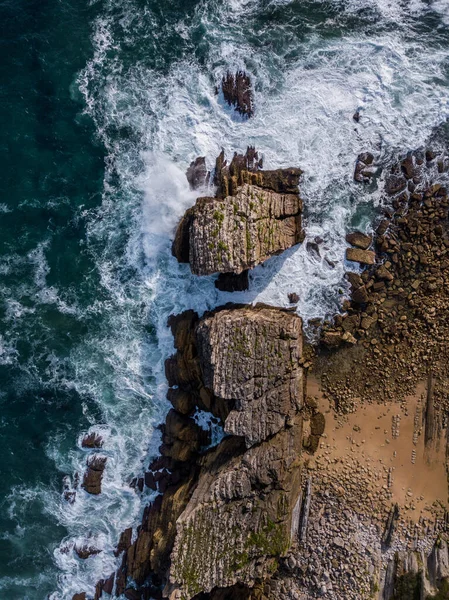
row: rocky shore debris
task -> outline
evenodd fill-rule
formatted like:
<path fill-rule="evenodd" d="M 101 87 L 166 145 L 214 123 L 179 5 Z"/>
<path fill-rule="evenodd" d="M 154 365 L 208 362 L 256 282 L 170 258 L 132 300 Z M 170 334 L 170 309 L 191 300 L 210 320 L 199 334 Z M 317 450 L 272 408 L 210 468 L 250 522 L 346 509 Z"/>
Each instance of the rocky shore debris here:
<path fill-rule="evenodd" d="M 192 161 L 187 171 L 186 176 L 188 181 L 191 189 L 196 190 L 203 187 L 207 185 L 209 181 L 210 174 L 207 170 L 206 163 L 206 157 L 199 157 Z"/>
<path fill-rule="evenodd" d="M 247 281 L 246 271 L 263 262 L 271 256 L 279 253 L 303 240 L 302 218 L 303 204 L 299 196 L 298 187 L 301 172 L 298 168 L 262 170 L 262 162 L 254 148 L 249 146 L 245 155 L 235 154 L 229 166 L 222 152 L 217 159 L 214 180 L 217 189 L 216 196 L 199 198 L 194 206 L 186 212 L 177 229 L 172 250 L 179 262 L 189 262 L 193 273 L 198 275 L 227 274 L 218 280 L 218 289 L 243 289 Z"/>
<path fill-rule="evenodd" d="M 439 161 L 435 158 L 427 162 L 423 152 L 409 154 L 390 169 L 386 177 L 385 190 L 388 204 L 384 217 L 377 227 L 373 242 L 374 250 L 357 247 L 347 249 L 346 258 L 367 267 L 362 273 L 346 273 L 351 286 L 351 301 L 345 305 L 346 313 L 334 319 L 335 327 L 324 326 L 322 336 L 323 343 L 330 347 L 337 347 L 345 342 L 344 337 L 348 332 L 356 341 L 361 340 L 374 356 L 383 360 L 379 347 L 385 343 L 389 351 L 398 343 L 401 347 L 419 331 L 421 335 L 428 338 L 429 346 L 414 346 L 413 354 L 429 355 L 429 350 L 439 345 L 437 339 L 429 337 L 429 327 L 445 326 L 445 319 L 437 326 L 437 307 L 446 305 L 447 300 L 444 291 L 444 282 L 449 273 L 449 262 L 447 258 L 449 246 L 449 237 L 447 224 L 449 202 L 445 185 L 433 182 L 441 178 L 436 167 Z M 356 237 L 349 233 L 347 240 L 351 243 L 361 245 Z M 400 359 L 397 352 L 392 352 L 392 360 Z M 391 369 L 386 365 L 387 374 Z"/>
<path fill-rule="evenodd" d="M 251 80 L 248 74 L 244 70 L 239 70 L 234 74 L 228 70 L 222 79 L 221 86 L 224 98 L 229 106 L 234 106 L 235 110 L 243 116 L 248 118 L 252 117 L 254 113 L 253 94 Z"/>

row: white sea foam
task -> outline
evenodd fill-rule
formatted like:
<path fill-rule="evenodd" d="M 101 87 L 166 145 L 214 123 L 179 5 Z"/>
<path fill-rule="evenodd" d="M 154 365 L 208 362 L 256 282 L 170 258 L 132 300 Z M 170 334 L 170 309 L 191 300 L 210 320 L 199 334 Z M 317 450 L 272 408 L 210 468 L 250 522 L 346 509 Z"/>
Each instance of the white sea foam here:
<path fill-rule="evenodd" d="M 342 37 L 324 37 L 311 29 L 297 44 L 289 33 L 290 46 L 251 45 L 251 14 L 288 4 L 284 1 L 233 0 L 228 3 L 200 3 L 190 20 L 173 25 L 181 38 L 187 41 L 200 25 L 208 55 L 201 64 L 192 56 L 175 61 L 165 69 L 148 65 L 143 55 L 128 65 L 121 50 L 122 41 L 156 53 L 167 31 L 159 29 L 150 8 L 143 13 L 134 0 L 112 0 L 97 22 L 93 36 L 94 56 L 79 77 L 79 87 L 107 154 L 103 203 L 99 210 L 88 215 L 88 246 L 97 264 L 105 297 L 83 312 L 105 320 L 100 332 L 89 335 L 70 357 L 76 376 L 62 383 L 95 401 L 102 414 L 104 441 L 102 451 L 108 458 L 101 497 L 91 497 L 80 489 L 72 505 L 52 496 L 47 507 L 70 532 L 54 555 L 63 575 L 52 600 L 69 599 L 77 591 L 92 591 L 96 580 L 109 574 L 116 565 L 112 550 L 122 529 L 137 522 L 143 506 L 139 497 L 128 487 L 129 477 L 140 475 L 161 440 L 152 430 L 168 409 L 163 363 L 174 347 L 166 322 L 169 315 L 191 307 L 201 313 L 226 301 L 263 302 L 286 307 L 290 291 L 299 294 L 298 312 L 307 320 L 334 312 L 344 291 L 344 234 L 351 225 L 368 229 L 373 207 L 380 202 L 379 192 L 354 185 L 352 177 L 356 154 L 369 149 L 385 160 L 396 152 L 422 145 L 434 127 L 448 116 L 447 88 L 441 85 L 447 53 L 408 36 L 407 20 L 429 9 L 417 0 L 405 7 L 387 0 L 338 3 L 347 14 L 358 13 L 365 7 L 376 11 L 379 29 L 374 37 L 355 30 Z M 234 151 L 243 151 L 251 143 L 264 155 L 266 167 L 298 165 L 305 171 L 301 190 L 307 209 L 305 242 L 253 270 L 249 292 L 232 295 L 216 291 L 213 277 L 193 277 L 187 265 L 179 265 L 169 252 L 178 217 L 196 200 L 183 175 L 190 161 L 200 154 L 206 156 L 209 169 L 222 147 L 230 158 Z M 226 68 L 248 68 L 255 84 L 255 117 L 244 122 L 212 90 Z M 87 453 L 73 437 L 73 451 L 61 453 L 61 439 L 52 440 L 47 450 L 62 473 L 83 472 Z M 35 286 L 48 293 L 44 247 L 29 255 L 35 266 Z M 70 548 L 89 539 L 103 552 L 82 562 Z M 85 415 L 94 428 L 97 419 L 85 403 Z M 357 126 L 351 116 L 358 109 L 362 115 Z M 61 366 L 54 364 L 55 374 L 61 380 Z M 380 27 L 398 21 L 402 28 Z M 125 129 L 129 134 L 121 136 L 110 133 Z M 435 1 L 431 8 L 444 11 Z M 197 417 L 204 424 L 205 414 Z"/>

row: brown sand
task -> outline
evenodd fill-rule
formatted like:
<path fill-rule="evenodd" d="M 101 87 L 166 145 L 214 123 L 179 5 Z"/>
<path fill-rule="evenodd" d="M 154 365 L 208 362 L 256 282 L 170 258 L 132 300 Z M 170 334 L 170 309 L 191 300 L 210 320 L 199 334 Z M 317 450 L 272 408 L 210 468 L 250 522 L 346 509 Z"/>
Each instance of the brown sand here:
<path fill-rule="evenodd" d="M 309 397 L 315 397 L 318 402 L 319 410 L 325 414 L 326 420 L 325 434 L 315 456 L 315 460 L 326 459 L 334 473 L 349 461 L 355 459 L 363 466 L 368 466 L 377 473 L 377 480 L 371 482 L 377 489 L 390 490 L 392 503 L 397 502 L 399 506 L 407 511 L 407 516 L 417 521 L 421 515 L 429 519 L 432 505 L 437 502 L 442 507 L 447 508 L 448 496 L 447 476 L 445 466 L 445 443 L 437 444 L 437 448 L 425 449 L 422 421 L 422 412 L 419 412 L 419 404 L 425 411 L 425 399 L 426 387 L 425 383 L 419 384 L 415 394 L 406 398 L 404 403 L 400 404 L 393 402 L 382 404 L 361 404 L 356 412 L 343 417 L 335 414 L 320 389 L 318 382 L 309 375 L 307 387 Z M 393 418 L 399 417 L 399 437 L 394 437 L 398 430 L 394 427 Z M 441 433 L 445 441 L 445 430 Z M 416 451 L 416 457 L 412 456 L 412 451 Z M 417 409 L 419 418 L 415 418 Z M 387 474 L 391 468 L 391 476 Z"/>

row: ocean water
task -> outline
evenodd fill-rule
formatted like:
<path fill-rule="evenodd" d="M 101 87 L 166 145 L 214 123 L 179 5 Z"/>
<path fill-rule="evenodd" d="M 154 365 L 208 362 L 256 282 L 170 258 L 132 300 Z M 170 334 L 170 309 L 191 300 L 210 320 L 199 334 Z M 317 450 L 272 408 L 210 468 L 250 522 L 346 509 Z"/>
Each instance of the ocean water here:
<path fill-rule="evenodd" d="M 227 301 L 264 302 L 285 307 L 289 291 L 299 293 L 298 313 L 307 320 L 335 313 L 345 292 L 344 233 L 353 226 L 368 230 L 381 201 L 381 179 L 368 188 L 352 183 L 356 154 L 369 149 L 386 165 L 399 153 L 424 145 L 449 117 L 449 3 L 443 0 L 295 0 L 167 0 L 163 3 L 152 0 L 4 0 L 0 3 L 2 194 L 0 200 L 0 436 L 0 600 L 68 600 L 79 590 L 92 594 L 95 581 L 115 569 L 113 550 L 121 530 L 138 522 L 147 494 L 140 498 L 129 486 L 131 478 L 140 474 L 157 451 L 160 436 L 155 428 L 168 410 L 163 363 L 174 347 L 165 323 L 169 314 L 193 307 L 201 312 Z M 300 191 L 306 205 L 306 242 L 254 270 L 248 292 L 231 295 L 215 291 L 213 277 L 197 278 L 171 257 L 170 244 L 178 218 L 196 201 L 186 182 L 185 169 L 197 155 L 205 155 L 210 168 L 222 147 L 229 156 L 254 144 L 264 157 L 266 167 L 299 166 L 305 171 Z M 101 497 L 91 497 L 79 489 L 74 504 L 65 502 L 62 492 L 84 468 L 87 452 L 79 447 L 83 431 L 101 431 L 107 461 Z M 256 114 L 244 122 L 213 91 L 226 69 L 246 68 L 254 81 Z M 79 559 L 73 549 L 75 544 L 95 546 L 102 552 L 86 560 Z M 320 236 L 320 255 L 306 246 Z M 362 116 L 359 125 L 351 117 L 357 109 Z"/>

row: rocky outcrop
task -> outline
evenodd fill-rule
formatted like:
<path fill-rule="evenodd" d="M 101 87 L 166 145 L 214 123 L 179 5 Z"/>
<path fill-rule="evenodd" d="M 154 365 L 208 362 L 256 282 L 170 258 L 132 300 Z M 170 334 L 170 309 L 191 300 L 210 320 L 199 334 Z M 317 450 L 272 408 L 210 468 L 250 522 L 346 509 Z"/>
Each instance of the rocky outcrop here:
<path fill-rule="evenodd" d="M 209 174 L 207 170 L 205 157 L 199 157 L 192 161 L 187 171 L 186 176 L 188 181 L 191 189 L 195 190 L 202 187 L 206 185 L 209 179 Z"/>
<path fill-rule="evenodd" d="M 223 152 L 217 159 L 214 182 L 217 187 L 216 197 L 199 198 L 194 206 L 186 212 L 178 227 L 173 245 L 173 253 L 180 262 L 189 262 L 193 273 L 200 275 L 219 273 L 240 274 L 263 262 L 268 258 L 302 241 L 303 235 L 301 218 L 303 206 L 297 190 L 301 173 L 299 169 L 280 169 L 273 171 L 263 171 L 257 154 L 253 148 L 249 148 L 245 155 L 235 155 L 228 167 Z"/>
<path fill-rule="evenodd" d="M 171 599 L 200 597 L 209 598 L 249 598 L 251 587 L 272 574 L 290 546 L 293 510 L 300 494 L 300 459 L 302 435 L 300 410 L 303 402 L 304 377 L 301 365 L 302 349 L 301 319 L 293 312 L 260 305 L 255 307 L 228 305 L 200 317 L 191 310 L 169 319 L 169 324 L 173 332 L 176 354 L 165 362 L 169 387 L 168 397 L 173 405 L 163 428 L 162 456 L 151 464 L 154 481 L 159 486 L 159 473 L 165 472 L 165 490 L 145 511 L 133 543 L 130 530 L 122 535 L 116 551 L 122 558 L 121 566 L 115 575 L 115 595 L 130 594 L 129 582 L 134 581 L 138 589 L 131 592 L 141 599 L 145 590 L 165 584 L 163 596 Z M 222 423 L 228 435 L 213 449 L 205 450 L 204 445 L 209 443 L 208 434 L 199 428 L 192 416 L 197 408 L 212 412 Z"/>
<path fill-rule="evenodd" d="M 232 437 L 224 440 L 216 450 L 205 458 L 197 486 L 190 501 L 178 520 L 176 539 L 171 558 L 170 578 L 166 591 L 170 598 L 186 597 L 190 598 L 201 592 L 209 592 L 216 587 L 229 587 L 243 582 L 250 588 L 257 579 L 263 579 L 276 569 L 279 557 L 284 556 L 290 547 L 291 513 L 299 492 L 299 474 L 300 436 L 295 426 L 281 431 L 269 439 L 246 451 L 238 438 Z"/>
<path fill-rule="evenodd" d="M 84 474 L 82 486 L 89 494 L 97 495 L 101 493 L 101 486 L 103 474 L 106 465 L 107 457 L 96 455 L 92 455 L 87 460 L 87 469 Z"/>
<path fill-rule="evenodd" d="M 321 339 L 329 347 L 337 347 L 347 340 L 349 334 L 354 344 L 360 340 L 374 355 L 382 356 L 377 347 L 384 343 L 387 347 L 400 346 L 407 355 L 386 357 L 384 361 L 403 360 L 409 364 L 412 359 L 417 373 L 426 363 L 427 358 L 421 361 L 411 357 L 407 348 L 413 339 L 416 344 L 418 332 L 422 343 L 418 344 L 420 355 L 428 357 L 431 349 L 439 345 L 435 336 L 429 336 L 428 332 L 435 327 L 439 307 L 442 312 L 447 303 L 445 283 L 449 275 L 449 264 L 447 257 L 449 250 L 448 218 L 449 214 L 449 198 L 438 165 L 444 164 L 445 158 L 429 152 L 410 153 L 390 169 L 385 178 L 385 198 L 387 206 L 376 230 L 373 241 L 374 250 L 362 249 L 369 243 L 369 235 L 365 240 L 359 235 L 349 234 L 347 240 L 357 247 L 347 249 L 346 258 L 365 266 L 363 273 L 348 272 L 346 276 L 351 286 L 350 301 L 344 303 L 345 314 L 337 316 L 334 321 L 334 327 L 324 326 Z M 440 332 L 437 339 L 446 337 L 445 319 L 441 318 L 439 322 Z M 445 354 L 445 347 L 439 347 L 434 356 L 437 360 Z M 379 369 L 379 374 L 390 370 L 391 364 Z M 427 372 L 421 376 L 427 378 Z"/>
<path fill-rule="evenodd" d="M 293 313 L 262 306 L 254 308 L 231 306 L 209 313 L 197 322 L 189 321 L 194 332 L 198 363 L 192 364 L 192 348 L 188 343 L 186 348 L 178 344 L 177 364 L 182 365 L 181 390 L 193 392 L 199 406 L 207 408 L 223 420 L 225 431 L 232 435 L 198 461 L 200 469 L 197 485 L 189 502 L 177 521 L 169 578 L 165 593 L 171 598 L 192 597 L 199 593 L 241 584 L 251 587 L 257 579 L 262 579 L 275 569 L 278 560 L 290 546 L 291 514 L 299 494 L 299 459 L 301 447 L 301 431 L 299 413 L 303 398 L 303 373 L 299 363 L 302 353 L 301 320 Z M 188 339 L 183 321 L 173 323 L 175 338 Z M 189 360 L 192 376 L 188 382 L 185 377 Z"/>
<path fill-rule="evenodd" d="M 196 338 L 203 383 L 216 397 L 225 400 L 228 406 L 233 406 L 225 420 L 224 429 L 226 433 L 243 437 L 248 447 L 260 442 L 283 429 L 302 407 L 303 397 L 303 372 L 298 366 L 302 351 L 302 341 L 301 320 L 293 313 L 287 312 L 283 313 L 269 308 L 254 310 L 229 308 L 203 318 L 196 328 Z"/>
<path fill-rule="evenodd" d="M 249 118 L 254 114 L 253 95 L 250 78 L 245 71 L 238 71 L 234 74 L 227 70 L 227 73 L 223 76 L 221 84 L 223 95 L 225 100 L 229 106 L 233 106 L 238 113 Z"/>
<path fill-rule="evenodd" d="M 81 447 L 92 449 L 97 448 L 101 448 L 103 445 L 103 438 L 99 433 L 95 432 L 87 433 L 83 436 L 81 443 Z"/>
<path fill-rule="evenodd" d="M 357 157 L 355 169 L 354 176 L 355 181 L 359 183 L 366 183 L 370 181 L 372 177 L 377 173 L 377 169 L 374 163 L 374 156 L 369 152 L 363 152 Z"/>

